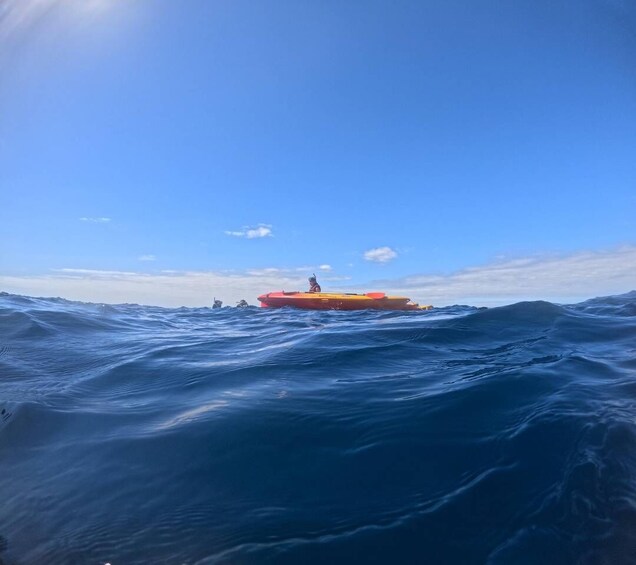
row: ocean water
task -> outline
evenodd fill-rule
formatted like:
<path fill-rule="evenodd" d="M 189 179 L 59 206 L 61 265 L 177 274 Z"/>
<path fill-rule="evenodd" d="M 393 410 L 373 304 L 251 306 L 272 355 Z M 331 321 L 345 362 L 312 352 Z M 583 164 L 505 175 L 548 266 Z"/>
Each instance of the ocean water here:
<path fill-rule="evenodd" d="M 567 306 L 532 301 L 488 310 L 459 306 L 423 312 L 321 312 L 257 309 L 168 309 L 131 305 L 111 306 L 0 294 L 0 559 L 4 564 L 271 563 L 592 564 L 636 563 L 636 292 Z"/>

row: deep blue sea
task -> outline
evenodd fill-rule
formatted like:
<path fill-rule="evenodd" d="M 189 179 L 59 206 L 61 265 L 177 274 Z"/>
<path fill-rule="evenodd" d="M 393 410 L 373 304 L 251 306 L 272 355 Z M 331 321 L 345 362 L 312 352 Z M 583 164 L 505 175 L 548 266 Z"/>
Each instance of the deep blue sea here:
<path fill-rule="evenodd" d="M 92 304 L 0 294 L 0 561 L 5 564 L 250 564 L 255 563 L 350 564 L 354 563 L 501 564 L 636 564 L 636 292 L 568 306 L 531 301 L 492 309 L 457 306 L 422 312 L 321 312 L 292 310 L 180 308 Z"/>

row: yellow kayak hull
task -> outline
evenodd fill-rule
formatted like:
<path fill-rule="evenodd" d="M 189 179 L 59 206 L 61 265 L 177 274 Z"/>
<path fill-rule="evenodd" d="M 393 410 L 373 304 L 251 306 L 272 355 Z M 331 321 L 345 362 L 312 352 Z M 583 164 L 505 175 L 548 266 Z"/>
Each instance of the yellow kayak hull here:
<path fill-rule="evenodd" d="M 258 297 L 262 307 L 273 308 L 290 307 L 313 310 L 413 310 L 430 309 L 432 306 L 420 306 L 406 297 L 390 296 L 380 293 L 355 294 L 351 293 L 334 293 L 287 292 L 281 291 L 267 293 Z"/>

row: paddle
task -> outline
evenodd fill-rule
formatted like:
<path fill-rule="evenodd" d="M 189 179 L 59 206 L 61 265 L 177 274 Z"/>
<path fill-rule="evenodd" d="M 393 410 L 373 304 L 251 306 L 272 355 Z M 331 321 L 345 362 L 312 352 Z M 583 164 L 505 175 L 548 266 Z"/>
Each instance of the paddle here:
<path fill-rule="evenodd" d="M 369 297 L 373 299 L 382 299 L 386 297 L 385 293 L 379 292 L 369 292 L 371 293 L 366 293 L 366 296 Z"/>

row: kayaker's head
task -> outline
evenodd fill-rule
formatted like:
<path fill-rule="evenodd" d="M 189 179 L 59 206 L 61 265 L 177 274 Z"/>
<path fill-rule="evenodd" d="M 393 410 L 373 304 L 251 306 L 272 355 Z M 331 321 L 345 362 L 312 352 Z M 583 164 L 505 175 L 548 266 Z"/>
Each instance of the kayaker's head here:
<path fill-rule="evenodd" d="M 308 280 L 311 283 L 316 283 L 316 277 L 317 276 L 313 275 L 309 277 Z"/>

